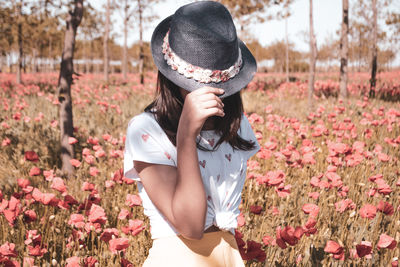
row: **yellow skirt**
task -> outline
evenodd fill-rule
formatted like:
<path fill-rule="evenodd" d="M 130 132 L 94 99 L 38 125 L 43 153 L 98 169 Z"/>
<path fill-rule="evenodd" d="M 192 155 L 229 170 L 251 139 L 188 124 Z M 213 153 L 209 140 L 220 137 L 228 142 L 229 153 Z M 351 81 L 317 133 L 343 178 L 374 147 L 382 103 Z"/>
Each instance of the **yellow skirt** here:
<path fill-rule="evenodd" d="M 149 251 L 149 254 L 142 267 L 178 267 L 182 266 L 187 267 L 245 267 L 244 263 L 240 255 L 236 241 L 232 232 L 218 231 L 214 232 L 204 233 L 202 239 L 198 240 L 189 240 L 180 235 L 162 238 L 154 239 L 153 244 Z"/>

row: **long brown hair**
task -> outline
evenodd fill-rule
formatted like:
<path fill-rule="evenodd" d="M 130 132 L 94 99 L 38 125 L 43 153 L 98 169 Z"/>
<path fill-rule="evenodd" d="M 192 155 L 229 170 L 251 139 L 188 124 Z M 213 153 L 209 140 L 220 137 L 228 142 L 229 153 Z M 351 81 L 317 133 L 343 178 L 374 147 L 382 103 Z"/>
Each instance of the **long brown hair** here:
<path fill-rule="evenodd" d="M 156 94 L 155 98 L 149 105 L 145 107 L 144 111 L 155 114 L 155 117 L 158 123 L 164 131 L 173 145 L 176 146 L 176 138 L 179 121 L 183 107 L 181 103 L 184 103 L 178 86 L 168 79 L 158 70 Z M 222 99 L 224 105 L 225 117 L 213 116 L 215 119 L 216 132 L 221 136 L 219 140 L 216 144 L 213 150 L 207 148 L 202 146 L 197 141 L 197 148 L 206 151 L 215 151 L 220 144 L 225 141 L 229 142 L 233 149 L 248 150 L 254 149 L 256 147 L 254 142 L 243 139 L 237 133 L 240 127 L 240 122 L 243 111 L 243 105 L 240 93 L 241 91 Z"/>

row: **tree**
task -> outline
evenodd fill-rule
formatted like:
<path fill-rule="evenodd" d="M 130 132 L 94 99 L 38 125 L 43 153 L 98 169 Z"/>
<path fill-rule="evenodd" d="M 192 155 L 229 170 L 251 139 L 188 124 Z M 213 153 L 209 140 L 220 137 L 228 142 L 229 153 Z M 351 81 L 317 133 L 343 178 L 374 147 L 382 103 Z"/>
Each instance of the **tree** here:
<path fill-rule="evenodd" d="M 151 11 L 153 5 L 159 2 L 159 0 L 137 0 L 136 3 L 136 9 L 135 16 L 136 20 L 139 24 L 139 65 L 140 83 L 144 85 L 144 61 L 145 55 L 144 50 L 143 33 L 146 22 L 147 23 L 151 21 L 156 18 L 158 17 L 154 15 L 153 16 Z M 148 15 L 146 15 L 145 16 L 146 10 Z"/>
<path fill-rule="evenodd" d="M 308 93 L 308 97 L 309 109 L 312 110 L 313 104 L 314 85 L 315 75 L 316 56 L 317 52 L 316 43 L 316 39 L 314 34 L 313 23 L 313 2 L 314 1 L 310 0 L 310 4 L 309 9 L 310 7 L 309 15 L 310 31 L 309 29 L 310 53 L 310 67 L 309 74 Z"/>
<path fill-rule="evenodd" d="M 331 61 L 339 60 L 337 59 L 340 58 L 339 48 L 340 46 L 340 40 L 337 40 L 332 37 L 334 36 L 328 36 L 322 44 L 318 47 L 317 56 L 317 62 L 323 62 L 327 64 L 325 71 L 330 71 L 331 67 Z"/>
<path fill-rule="evenodd" d="M 286 54 L 281 52 L 286 49 L 286 45 L 285 41 L 281 40 L 282 41 L 276 41 L 264 48 L 256 48 L 258 47 L 253 45 L 257 44 L 253 42 L 248 43 L 249 48 L 253 50 L 253 46 L 256 53 L 255 56 L 257 60 L 270 59 L 274 60 L 273 71 L 283 73 L 286 68 Z M 288 44 L 289 50 L 288 48 L 289 61 L 288 59 L 289 64 L 288 68 L 290 72 L 303 71 L 308 71 L 308 65 L 303 62 L 305 55 L 295 50 L 294 49 L 294 44 L 289 42 Z"/>
<path fill-rule="evenodd" d="M 8 7 L 0 7 L 0 61 L 0 72 L 4 71 L 3 70 L 3 56 L 6 56 L 7 54 L 11 49 L 12 45 L 14 41 L 14 37 L 12 33 L 13 32 L 13 28 L 12 17 L 9 15 L 12 14 L 12 9 Z"/>
<path fill-rule="evenodd" d="M 128 57 L 127 38 L 128 34 L 129 22 L 131 19 L 134 13 L 134 11 L 131 7 L 130 2 L 127 0 L 119 0 L 123 2 L 122 3 L 123 14 L 124 36 L 123 53 L 122 60 L 122 66 L 123 78 L 126 82 L 127 79 L 128 65 L 127 66 Z"/>
<path fill-rule="evenodd" d="M 349 10 L 349 4 L 348 0 L 342 0 L 342 24 L 341 28 L 340 51 L 341 56 L 340 63 L 340 97 L 343 98 L 347 98 L 347 82 L 348 76 L 347 72 L 348 52 L 348 47 L 349 19 L 348 14 L 349 16 L 348 8 Z"/>
<path fill-rule="evenodd" d="M 103 42 L 101 37 L 103 37 L 103 33 L 104 23 L 101 18 L 101 13 L 95 9 L 88 3 L 85 8 L 81 24 L 80 23 L 79 30 L 77 36 L 77 40 L 75 52 L 76 57 L 80 58 L 85 59 L 85 72 L 91 72 L 91 64 L 95 54 L 97 58 L 103 56 Z"/>
<path fill-rule="evenodd" d="M 143 63 L 144 58 L 143 47 L 143 9 L 142 0 L 138 0 L 137 2 L 138 6 L 139 22 L 139 36 L 140 34 L 139 41 L 139 49 L 140 47 L 139 54 L 139 68 L 140 78 L 140 82 L 143 86 L 144 82 L 144 71 L 143 67 L 144 61 Z"/>
<path fill-rule="evenodd" d="M 18 57 L 17 70 L 16 81 L 17 85 L 22 83 L 21 76 L 21 72 L 23 64 L 23 25 L 25 21 L 25 17 L 23 14 L 22 9 L 25 4 L 23 0 L 15 1 L 17 0 L 13 0 L 11 1 L 13 12 L 12 20 L 11 22 L 16 26 L 16 30 L 18 51 Z"/>
<path fill-rule="evenodd" d="M 283 18 L 282 14 L 279 12 L 283 12 L 280 10 L 274 15 L 266 15 L 265 12 L 269 7 L 273 6 L 288 6 L 293 0 L 239 0 L 235 1 L 229 0 L 216 0 L 225 5 L 229 10 L 232 15 L 232 17 L 238 21 L 240 26 L 240 34 L 242 39 L 247 39 L 247 33 L 245 29 L 250 23 L 255 22 L 263 22 L 267 19 L 272 19 L 274 16 Z"/>
<path fill-rule="evenodd" d="M 104 51 L 103 55 L 104 59 L 103 65 L 104 77 L 105 82 L 108 83 L 109 81 L 109 55 L 108 44 L 110 28 L 110 0 L 107 0 L 106 8 L 105 29 L 103 43 L 103 47 Z"/>
<path fill-rule="evenodd" d="M 376 76 L 377 68 L 377 0 L 372 0 L 372 9 L 373 13 L 372 28 L 372 55 L 371 74 L 370 83 L 370 87 L 369 96 L 371 97 L 375 97 Z"/>
<path fill-rule="evenodd" d="M 74 158 L 74 151 L 73 147 L 69 142 L 69 138 L 73 136 L 73 118 L 72 109 L 71 86 L 73 80 L 72 76 L 74 72 L 73 63 L 75 44 L 75 40 L 77 29 L 82 19 L 83 13 L 83 0 L 74 0 L 74 11 L 69 11 L 66 20 L 66 26 L 60 73 L 58 83 L 58 97 L 60 104 L 60 115 L 61 149 L 62 171 L 71 176 L 73 172 L 73 168 L 71 164 L 70 160 Z"/>

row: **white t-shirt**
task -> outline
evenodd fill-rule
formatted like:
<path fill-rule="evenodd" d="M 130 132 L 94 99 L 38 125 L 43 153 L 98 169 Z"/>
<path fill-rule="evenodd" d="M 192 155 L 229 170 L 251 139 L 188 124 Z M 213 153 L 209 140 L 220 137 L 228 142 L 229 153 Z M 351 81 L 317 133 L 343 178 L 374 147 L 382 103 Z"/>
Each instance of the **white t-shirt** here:
<path fill-rule="evenodd" d="M 208 152 L 197 149 L 200 170 L 208 201 L 205 230 L 213 224 L 224 230 L 231 231 L 234 235 L 234 230 L 237 226 L 237 217 L 240 212 L 238 208 L 241 201 L 241 194 L 246 176 L 247 160 L 259 150 L 260 146 L 247 118 L 243 113 L 238 134 L 246 140 L 253 140 L 258 147 L 249 151 L 238 150 L 234 151 L 228 142 L 223 142 L 215 152 Z M 135 180 L 143 203 L 144 213 L 150 219 L 150 230 L 152 239 L 179 234 L 153 204 L 146 192 L 135 169 L 133 160 L 173 166 L 177 167 L 177 150 L 155 119 L 154 115 L 146 111 L 133 117 L 128 124 L 124 155 L 124 173 L 125 177 Z M 201 131 L 199 137 L 201 145 L 210 148 L 219 141 L 219 135 L 213 130 Z"/>

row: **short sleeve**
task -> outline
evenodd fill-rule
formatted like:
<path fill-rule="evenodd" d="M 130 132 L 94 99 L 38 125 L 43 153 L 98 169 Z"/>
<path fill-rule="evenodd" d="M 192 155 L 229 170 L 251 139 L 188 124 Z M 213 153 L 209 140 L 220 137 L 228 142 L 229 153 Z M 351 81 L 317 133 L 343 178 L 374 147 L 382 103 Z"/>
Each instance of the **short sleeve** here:
<path fill-rule="evenodd" d="M 134 160 L 157 164 L 161 164 L 173 166 L 176 166 L 170 152 L 167 147 L 163 142 L 164 138 L 161 129 L 158 129 L 155 124 L 157 122 L 152 120 L 149 116 L 142 113 L 132 118 L 128 124 L 125 142 L 124 157 L 124 176 L 139 182 L 140 178 L 134 166 Z"/>
<path fill-rule="evenodd" d="M 252 141 L 255 142 L 256 147 L 254 149 L 246 151 L 244 151 L 247 158 L 249 158 L 256 154 L 260 149 L 261 147 L 257 139 L 250 123 L 244 113 L 242 115 L 240 130 L 240 136 L 244 139 L 248 141 Z"/>

